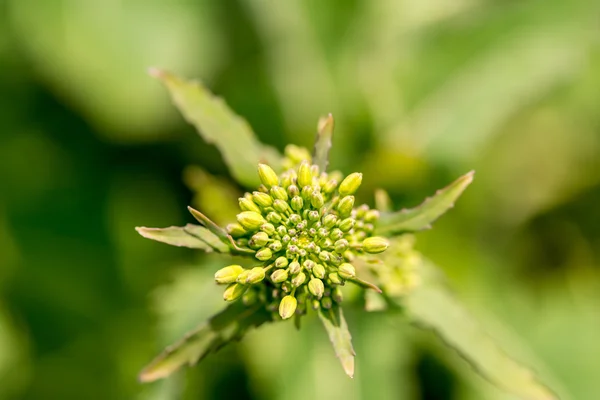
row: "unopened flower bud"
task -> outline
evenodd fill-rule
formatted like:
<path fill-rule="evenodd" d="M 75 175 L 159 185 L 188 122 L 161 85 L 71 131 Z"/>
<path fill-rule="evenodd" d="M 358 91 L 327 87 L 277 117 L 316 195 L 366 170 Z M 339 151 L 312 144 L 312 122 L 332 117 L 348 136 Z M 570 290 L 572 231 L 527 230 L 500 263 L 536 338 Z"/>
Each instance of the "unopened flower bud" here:
<path fill-rule="evenodd" d="M 261 224 L 260 230 L 270 236 L 271 234 L 272 236 L 275 232 L 275 228 L 273 224 L 267 222 L 262 225 Z"/>
<path fill-rule="evenodd" d="M 316 278 L 323 279 L 325 278 L 326 271 L 324 266 L 321 264 L 316 264 L 312 270 L 312 273 Z"/>
<path fill-rule="evenodd" d="M 279 186 L 275 186 L 271 187 L 270 192 L 271 196 L 275 199 L 286 201 L 288 200 L 288 196 L 286 190 Z"/>
<path fill-rule="evenodd" d="M 269 247 L 272 251 L 276 253 L 277 252 L 281 250 L 282 248 L 283 247 L 281 242 L 277 240 L 275 241 L 273 241 L 269 246 Z"/>
<path fill-rule="evenodd" d="M 275 283 L 280 283 L 286 281 L 288 278 L 288 273 L 286 270 L 282 269 L 278 269 L 273 272 L 270 277 L 272 282 Z"/>
<path fill-rule="evenodd" d="M 265 272 L 264 268 L 260 267 L 255 267 L 250 270 L 248 275 L 246 279 L 246 283 L 249 284 L 255 284 L 261 282 L 265 277 Z"/>
<path fill-rule="evenodd" d="M 369 253 L 374 254 L 380 253 L 386 250 L 389 246 L 389 242 L 384 238 L 375 236 L 376 237 L 371 237 L 366 239 L 362 242 L 362 246 L 363 250 Z"/>
<path fill-rule="evenodd" d="M 344 232 L 348 232 L 349 231 L 354 227 L 355 221 L 354 219 L 349 217 L 349 218 L 344 219 L 340 224 L 339 227 L 340 230 Z"/>
<path fill-rule="evenodd" d="M 258 232 L 251 237 L 251 239 L 250 243 L 252 247 L 259 248 L 263 247 L 268 243 L 269 239 L 269 235 L 265 232 L 260 231 L 262 232 Z"/>
<path fill-rule="evenodd" d="M 298 174 L 297 181 L 299 186 L 302 187 L 308 186 L 312 185 L 312 174 L 310 169 L 310 165 L 307 161 L 303 161 L 300 165 L 298 170 Z"/>
<path fill-rule="evenodd" d="M 238 199 L 240 209 L 244 211 L 253 211 L 260 214 L 261 212 L 260 208 L 251 200 L 247 198 L 243 197 Z"/>
<path fill-rule="evenodd" d="M 278 268 L 284 268 L 288 266 L 288 260 L 286 257 L 280 256 L 282 257 L 278 257 L 275 262 L 275 266 Z"/>
<path fill-rule="evenodd" d="M 300 263 L 297 261 L 292 261 L 289 265 L 289 270 L 292 275 L 294 275 L 300 272 L 301 268 Z"/>
<path fill-rule="evenodd" d="M 257 204 L 262 207 L 267 207 L 271 206 L 273 202 L 273 199 L 269 194 L 256 191 L 254 192 L 253 193 L 253 201 Z"/>
<path fill-rule="evenodd" d="M 281 213 L 285 213 L 290 210 L 289 204 L 285 201 L 277 199 L 278 200 L 275 200 L 273 204 L 273 208 L 277 211 Z"/>
<path fill-rule="evenodd" d="M 339 285 L 343 282 L 338 273 L 333 272 L 328 275 L 328 277 L 332 284 Z"/>
<path fill-rule="evenodd" d="M 333 292 L 331 296 L 334 301 L 339 304 L 340 303 L 342 303 L 343 299 L 343 294 L 341 288 L 338 286 L 333 289 Z"/>
<path fill-rule="evenodd" d="M 229 301 L 233 301 L 239 298 L 244 293 L 247 288 L 247 286 L 245 286 L 239 283 L 231 283 L 225 290 L 223 294 L 223 296 L 224 300 Z"/>
<path fill-rule="evenodd" d="M 312 278 L 309 282 L 308 284 L 308 288 L 311 294 L 317 298 L 318 299 L 319 299 L 323 296 L 324 290 L 324 285 L 322 281 L 320 279 L 316 278 Z"/>
<path fill-rule="evenodd" d="M 222 284 L 227 284 L 235 282 L 240 273 L 245 270 L 239 265 L 231 265 L 226 267 L 222 268 L 216 272 L 214 276 L 217 283 Z"/>
<path fill-rule="evenodd" d="M 347 250 L 349 245 L 348 241 L 344 239 L 339 239 L 341 240 L 337 240 L 334 245 L 335 247 L 335 251 L 340 254 L 342 254 Z"/>
<path fill-rule="evenodd" d="M 230 235 L 234 238 L 238 238 L 243 236 L 247 233 L 241 225 L 237 223 L 231 223 L 226 226 L 226 229 L 229 235 Z"/>
<path fill-rule="evenodd" d="M 335 228 L 330 232 L 329 239 L 337 241 L 344 237 L 342 236 L 344 235 L 341 229 L 339 228 Z"/>
<path fill-rule="evenodd" d="M 312 271 L 312 270 L 316 264 L 314 261 L 310 260 L 306 260 L 303 262 L 303 266 L 308 272 Z"/>
<path fill-rule="evenodd" d="M 331 297 L 325 297 L 321 299 L 321 305 L 324 309 L 328 310 L 332 308 L 333 304 Z"/>
<path fill-rule="evenodd" d="M 356 276 L 356 272 L 354 266 L 348 263 L 342 263 L 338 268 L 338 273 L 341 278 L 346 279 L 350 279 L 355 277 Z"/>
<path fill-rule="evenodd" d="M 326 194 L 332 193 L 336 189 L 338 184 L 337 180 L 333 179 L 332 179 L 328 181 L 327 181 L 323 187 L 323 192 L 328 193 Z"/>
<path fill-rule="evenodd" d="M 315 210 L 312 210 L 308 212 L 308 219 L 311 221 L 316 221 L 320 218 L 320 214 L 319 212 Z"/>
<path fill-rule="evenodd" d="M 340 200 L 340 201 L 337 206 L 337 210 L 338 210 L 341 216 L 346 216 L 350 215 L 351 212 L 354 205 L 355 200 L 354 196 L 349 195 L 344 197 Z"/>
<path fill-rule="evenodd" d="M 314 208 L 319 209 L 324 205 L 324 200 L 323 196 L 320 192 L 314 191 L 311 195 L 311 203 Z"/>
<path fill-rule="evenodd" d="M 292 198 L 299 195 L 300 193 L 298 186 L 292 184 L 287 187 L 287 190 L 289 197 L 293 197 Z"/>
<path fill-rule="evenodd" d="M 266 219 L 271 223 L 276 225 L 280 223 L 282 219 L 282 217 L 279 213 L 275 212 L 271 212 L 267 215 Z"/>
<path fill-rule="evenodd" d="M 291 205 L 294 210 L 297 211 L 302 210 L 304 203 L 302 197 L 298 196 L 294 196 L 291 201 Z"/>
<path fill-rule="evenodd" d="M 279 184 L 279 180 L 276 174 L 271 167 L 265 164 L 258 164 L 258 174 L 261 181 L 267 188 L 278 185 Z"/>
<path fill-rule="evenodd" d="M 297 302 L 296 298 L 290 295 L 286 295 L 281 301 L 279 307 L 279 314 L 283 320 L 292 317 L 296 310 L 297 306 Z"/>
<path fill-rule="evenodd" d="M 337 217 L 333 214 L 327 214 L 323 219 L 323 226 L 329 229 L 336 225 L 337 220 Z"/>
<path fill-rule="evenodd" d="M 311 306 L 313 309 L 314 310 L 318 310 L 320 308 L 320 304 L 319 300 L 315 299 L 314 298 L 311 302 Z"/>
<path fill-rule="evenodd" d="M 267 248 L 264 248 L 255 253 L 255 258 L 256 258 L 261 261 L 266 261 L 272 258 L 272 253 L 271 249 Z"/>
<path fill-rule="evenodd" d="M 368 205 L 364 204 L 361 204 L 356 210 L 356 218 L 362 219 L 366 214 L 369 210 L 369 209 Z"/>
<path fill-rule="evenodd" d="M 262 215 L 257 212 L 251 211 L 244 211 L 236 215 L 237 220 L 240 224 L 244 228 L 250 231 L 257 230 L 260 226 L 266 222 Z"/>
<path fill-rule="evenodd" d="M 237 277 L 236 282 L 243 284 L 245 284 L 249 275 L 250 271 L 251 270 L 244 269 Z"/>
<path fill-rule="evenodd" d="M 354 194 L 359 187 L 362 181 L 362 173 L 352 173 L 345 178 L 340 184 L 338 190 L 341 196 L 345 196 L 349 195 Z"/>
<path fill-rule="evenodd" d="M 325 251 L 321 251 L 318 256 L 319 259 L 324 262 L 328 262 L 331 258 L 331 256 L 329 252 Z"/>
<path fill-rule="evenodd" d="M 301 272 L 292 277 L 292 285 L 296 287 L 297 287 L 303 284 L 306 280 L 306 274 L 302 272 Z"/>

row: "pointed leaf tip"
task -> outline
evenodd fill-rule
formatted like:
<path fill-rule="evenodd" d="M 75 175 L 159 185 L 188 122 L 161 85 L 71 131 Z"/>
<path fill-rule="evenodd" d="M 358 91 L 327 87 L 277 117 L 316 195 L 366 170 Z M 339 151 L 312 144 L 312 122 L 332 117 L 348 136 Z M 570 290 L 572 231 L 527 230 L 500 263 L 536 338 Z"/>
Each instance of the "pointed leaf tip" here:
<path fill-rule="evenodd" d="M 351 335 L 341 309 L 339 306 L 335 305 L 330 309 L 326 310 L 319 308 L 318 313 L 319 317 L 327 332 L 334 349 L 336 355 L 339 359 L 342 366 L 346 374 L 353 379 L 355 364 L 354 358 L 355 354 L 351 341 Z"/>

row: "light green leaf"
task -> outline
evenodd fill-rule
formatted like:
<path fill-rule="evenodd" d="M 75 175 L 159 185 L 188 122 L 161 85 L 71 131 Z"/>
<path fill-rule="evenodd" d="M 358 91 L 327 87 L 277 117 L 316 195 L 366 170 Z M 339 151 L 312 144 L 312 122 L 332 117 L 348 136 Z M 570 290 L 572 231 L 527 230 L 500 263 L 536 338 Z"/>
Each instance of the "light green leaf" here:
<path fill-rule="evenodd" d="M 229 247 L 213 234 L 205 228 L 197 225 L 188 224 L 184 227 L 178 227 L 174 226 L 163 228 L 135 227 L 136 231 L 143 237 L 175 246 L 199 249 L 209 252 L 215 251 L 223 253 L 229 252 Z"/>
<path fill-rule="evenodd" d="M 318 165 L 321 171 L 326 171 L 327 169 L 329 158 L 329 154 L 332 144 L 332 138 L 334 126 L 334 121 L 333 117 L 330 113 L 327 117 L 321 117 L 318 123 L 317 132 L 313 153 L 313 164 Z"/>
<path fill-rule="evenodd" d="M 151 382 L 168 376 L 184 365 L 194 365 L 210 353 L 214 352 L 234 340 L 239 340 L 249 328 L 257 327 L 270 320 L 270 314 L 260 305 L 248 308 L 241 302 L 235 302 L 219 313 L 210 318 L 208 322 L 188 334 L 178 342 L 168 347 L 146 367 L 141 372 L 138 379 L 142 382 Z"/>
<path fill-rule="evenodd" d="M 199 82 L 183 80 L 167 72 L 152 68 L 149 73 L 162 81 L 169 91 L 175 104 L 188 122 L 195 126 L 199 133 L 207 142 L 215 144 L 221 152 L 233 175 L 241 185 L 256 188 L 260 183 L 256 170 L 259 162 L 267 163 L 275 169 L 280 167 L 281 157 L 274 148 L 261 144 L 256 138 L 249 124 L 230 109 L 222 99 L 216 97 Z"/>
<path fill-rule="evenodd" d="M 394 213 L 382 215 L 377 227 L 377 234 L 384 235 L 392 235 L 410 232 L 415 232 L 430 228 L 432 223 L 449 209 L 453 207 L 454 203 L 470 183 L 473 181 L 474 171 L 470 172 L 462 176 L 446 187 L 437 191 L 434 196 L 425 200 L 422 204 L 415 208 L 411 209 L 404 209 Z"/>
<path fill-rule="evenodd" d="M 556 395 L 548 388 L 539 382 L 533 371 L 522 365 L 510 357 L 500 349 L 494 340 L 489 336 L 445 286 L 436 267 L 424 262 L 422 266 L 423 276 L 423 281 L 406 296 L 393 299 L 404 306 L 408 316 L 418 325 L 433 330 L 444 342 L 455 350 L 479 373 L 496 386 L 525 400 L 550 400 L 557 399 Z"/>
<path fill-rule="evenodd" d="M 189 206 L 188 205 L 188 209 L 193 216 L 198 221 L 204 225 L 213 235 L 220 239 L 223 243 L 227 243 L 228 248 L 235 250 L 231 252 L 242 254 L 254 254 L 256 251 L 246 248 L 242 248 L 238 246 L 230 235 L 228 235 L 226 231 L 217 225 L 209 218 L 199 211 Z"/>
<path fill-rule="evenodd" d="M 338 305 L 334 305 L 330 310 L 326 310 L 319 308 L 318 314 L 328 334 L 330 340 L 334 348 L 335 354 L 339 358 L 343 368 L 347 375 L 352 378 L 354 374 L 354 360 L 355 352 L 352 346 L 351 339 L 351 335 L 349 331 L 341 309 Z"/>

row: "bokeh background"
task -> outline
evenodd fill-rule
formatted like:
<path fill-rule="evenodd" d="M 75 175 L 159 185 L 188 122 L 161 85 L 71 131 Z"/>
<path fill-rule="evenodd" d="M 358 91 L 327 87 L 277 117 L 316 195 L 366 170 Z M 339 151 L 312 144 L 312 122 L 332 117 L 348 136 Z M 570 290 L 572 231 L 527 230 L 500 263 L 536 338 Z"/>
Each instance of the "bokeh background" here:
<path fill-rule="evenodd" d="M 224 262 L 138 237 L 133 226 L 168 226 L 193 222 L 185 207 L 193 201 L 218 220 L 231 215 L 230 198 L 243 190 L 232 181 L 218 152 L 185 124 L 160 85 L 145 73 L 148 66 L 162 67 L 185 76 L 199 78 L 250 122 L 260 139 L 281 149 L 288 142 L 310 146 L 319 116 L 332 111 L 337 121 L 332 163 L 345 172 L 364 172 L 363 201 L 374 187 L 388 188 L 397 206 L 411 206 L 470 169 L 477 170 L 476 179 L 453 210 L 436 223 L 435 229 L 419 234 L 417 247 L 444 269 L 458 296 L 510 354 L 534 367 L 565 399 L 597 399 L 600 393 L 600 4 L 597 0 L 425 0 L 278 1 L 255 0 L 0 0 L 0 399 L 511 399 L 474 374 L 467 364 L 432 336 L 407 324 L 399 315 L 348 314 L 358 356 L 356 379 L 346 379 L 320 326 L 309 322 L 301 333 L 284 323 L 262 329 L 168 381 L 141 386 L 135 374 L 162 347 L 223 305 L 210 276 Z"/>

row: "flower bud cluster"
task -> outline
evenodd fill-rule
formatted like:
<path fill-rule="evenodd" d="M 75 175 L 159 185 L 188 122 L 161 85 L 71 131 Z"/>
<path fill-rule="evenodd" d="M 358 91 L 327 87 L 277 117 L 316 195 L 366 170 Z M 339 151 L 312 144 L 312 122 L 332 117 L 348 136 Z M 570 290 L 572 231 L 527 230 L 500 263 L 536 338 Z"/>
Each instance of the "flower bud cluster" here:
<path fill-rule="evenodd" d="M 344 178 L 340 172 L 322 173 L 318 167 L 306 161 L 306 154 L 299 148 L 287 148 L 286 153 L 290 169 L 278 176 L 268 165 L 258 164 L 258 174 L 262 183 L 257 191 L 245 194 L 239 201 L 241 211 L 237 216 L 237 222 L 226 227 L 237 246 L 254 251 L 254 257 L 261 265 L 246 269 L 238 265 L 231 265 L 220 270 L 214 275 L 217 283 L 228 285 L 224 293 L 225 300 L 232 301 L 240 298 L 247 303 L 262 301 L 272 312 L 277 312 L 284 320 L 296 314 L 303 315 L 309 307 L 327 309 L 342 301 L 341 286 L 355 278 L 356 272 L 352 262 L 358 256 L 365 253 L 376 254 L 386 250 L 389 244 L 385 238 L 372 236 L 380 213 L 364 204 L 356 208 L 354 194 L 361 184 L 363 174 L 353 173 Z"/>

